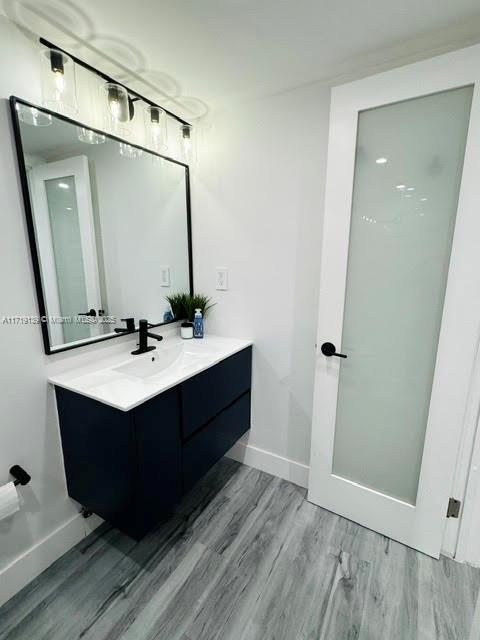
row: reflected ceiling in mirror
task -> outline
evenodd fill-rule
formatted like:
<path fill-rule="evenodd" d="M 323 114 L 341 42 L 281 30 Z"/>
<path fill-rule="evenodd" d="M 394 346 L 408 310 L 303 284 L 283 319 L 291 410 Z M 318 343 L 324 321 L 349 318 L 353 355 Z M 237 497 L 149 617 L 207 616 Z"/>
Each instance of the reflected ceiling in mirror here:
<path fill-rule="evenodd" d="M 46 353 L 51 353 L 118 336 L 115 330 L 125 326 L 124 318 L 146 319 L 157 326 L 171 320 L 165 296 L 192 290 L 191 236 L 188 166 L 157 154 L 12 97 L 11 104 L 37 288 L 41 321 Z"/>

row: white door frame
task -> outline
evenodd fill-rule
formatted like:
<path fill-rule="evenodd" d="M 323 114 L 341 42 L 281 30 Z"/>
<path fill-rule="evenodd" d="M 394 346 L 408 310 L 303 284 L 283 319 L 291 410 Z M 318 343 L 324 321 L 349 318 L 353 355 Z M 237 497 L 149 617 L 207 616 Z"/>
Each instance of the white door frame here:
<path fill-rule="evenodd" d="M 480 174 L 480 46 L 475 46 L 337 87 L 332 90 L 319 305 L 319 316 L 309 489 L 309 500 L 333 511 L 348 513 L 348 517 L 435 557 L 439 556 L 444 528 L 446 509 L 453 482 L 457 454 L 463 427 L 479 332 L 480 304 L 480 268 L 475 268 L 480 252 L 480 190 L 477 185 Z M 474 90 L 462 182 L 459 197 L 457 220 L 452 249 L 452 259 L 447 286 L 416 507 L 336 477 L 331 473 L 338 380 L 340 362 L 325 358 L 320 351 L 320 344 L 329 340 L 340 348 L 344 304 L 358 115 L 359 111 L 472 84 Z M 324 295 L 328 290 L 328 304 Z"/>
<path fill-rule="evenodd" d="M 442 547 L 442 552 L 458 561 L 480 566 L 480 540 L 478 533 L 480 522 L 480 432 L 479 424 L 480 409 L 480 334 L 476 350 L 476 358 L 470 384 L 469 394 L 457 460 L 451 495 L 462 503 L 459 518 L 447 518 Z"/>
<path fill-rule="evenodd" d="M 82 155 L 53 162 L 49 162 L 32 167 L 29 173 L 29 181 L 32 193 L 35 229 L 40 252 L 40 260 L 46 307 L 49 315 L 61 316 L 57 280 L 45 183 L 46 181 L 67 176 L 74 176 L 76 194 L 87 300 L 87 311 L 91 308 L 98 309 L 102 307 L 92 202 L 88 162 L 87 156 Z M 49 331 L 52 343 L 52 350 L 64 343 L 62 325 L 49 323 Z M 89 325 L 92 336 L 97 335 L 101 329 L 98 324 Z"/>

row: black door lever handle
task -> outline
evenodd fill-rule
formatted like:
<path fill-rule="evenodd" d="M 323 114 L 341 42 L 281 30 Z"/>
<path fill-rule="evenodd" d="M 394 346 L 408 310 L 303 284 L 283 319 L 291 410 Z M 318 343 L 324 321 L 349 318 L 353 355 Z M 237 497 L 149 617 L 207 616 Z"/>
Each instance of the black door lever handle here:
<path fill-rule="evenodd" d="M 336 348 L 334 344 L 329 342 L 326 342 L 322 344 L 321 349 L 322 354 L 328 357 L 335 356 L 341 358 L 347 358 L 347 355 L 340 353 L 336 353 Z"/>

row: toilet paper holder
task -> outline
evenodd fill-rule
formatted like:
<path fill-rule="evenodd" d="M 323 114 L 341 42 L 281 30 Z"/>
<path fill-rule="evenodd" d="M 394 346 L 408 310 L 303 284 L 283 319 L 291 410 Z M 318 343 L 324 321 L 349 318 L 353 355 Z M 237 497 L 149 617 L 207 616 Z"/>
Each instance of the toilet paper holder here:
<path fill-rule="evenodd" d="M 15 486 L 22 485 L 22 486 L 26 485 L 31 481 L 31 477 L 23 468 L 18 465 L 15 465 L 10 468 L 9 473 L 14 478 L 14 482 Z"/>

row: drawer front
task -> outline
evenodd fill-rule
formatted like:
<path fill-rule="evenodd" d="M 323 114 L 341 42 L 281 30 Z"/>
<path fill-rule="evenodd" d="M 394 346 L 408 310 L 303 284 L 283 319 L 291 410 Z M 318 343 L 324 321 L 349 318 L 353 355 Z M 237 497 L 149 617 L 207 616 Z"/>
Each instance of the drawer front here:
<path fill-rule="evenodd" d="M 227 409 L 222 412 L 211 422 L 202 429 L 183 445 L 182 462 L 183 486 L 184 492 L 190 490 L 193 486 L 235 443 L 250 427 L 250 392 L 248 392 Z"/>
<path fill-rule="evenodd" d="M 186 381 L 182 385 L 182 437 L 186 439 L 244 393 L 251 388 L 251 363 L 252 349 L 250 347 L 230 357 L 211 368 Z"/>

